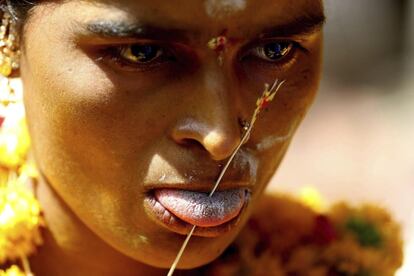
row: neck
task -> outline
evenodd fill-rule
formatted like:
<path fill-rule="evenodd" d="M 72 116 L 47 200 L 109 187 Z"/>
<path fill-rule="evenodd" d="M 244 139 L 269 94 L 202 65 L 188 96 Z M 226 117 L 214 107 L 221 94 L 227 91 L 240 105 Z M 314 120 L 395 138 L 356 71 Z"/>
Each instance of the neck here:
<path fill-rule="evenodd" d="M 101 239 L 82 223 L 50 186 L 44 177 L 41 176 L 36 186 L 36 194 L 40 203 L 43 208 L 44 217 L 47 224 L 47 228 L 43 234 L 44 243 L 35 255 L 30 261 L 33 271 L 35 275 L 116 275 L 166 275 L 165 270 L 157 269 L 138 262 L 128 257 L 117 251 Z"/>

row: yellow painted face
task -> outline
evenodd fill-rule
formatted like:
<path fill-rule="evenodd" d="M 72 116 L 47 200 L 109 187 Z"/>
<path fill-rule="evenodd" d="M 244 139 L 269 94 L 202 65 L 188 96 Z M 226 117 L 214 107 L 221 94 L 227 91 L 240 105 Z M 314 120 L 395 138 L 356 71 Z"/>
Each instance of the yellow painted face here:
<path fill-rule="evenodd" d="M 181 244 L 187 226 L 180 220 L 175 225 L 165 223 L 147 203 L 164 189 L 177 189 L 183 191 L 182 195 L 167 195 L 188 201 L 196 191 L 207 191 L 211 188 L 224 163 L 240 141 L 241 135 L 240 119 L 249 119 L 266 83 L 283 78 L 286 82 L 266 111 L 262 113 L 248 142 L 243 147 L 224 179 L 220 189 L 247 189 L 250 200 L 243 203 L 243 209 L 231 227 L 220 225 L 222 229 L 205 229 L 197 233 L 189 245 L 180 266 L 187 268 L 199 266 L 216 258 L 236 236 L 279 164 L 294 132 L 313 100 L 318 86 L 321 60 L 321 24 L 324 18 L 321 1 L 307 0 L 272 0 L 196 1 L 192 0 L 92 1 L 44 1 L 34 8 L 24 28 L 24 44 L 22 48 L 21 69 L 28 120 L 35 156 L 42 174 L 58 196 L 83 223 L 104 242 L 108 243 L 134 261 L 160 267 L 170 266 Z M 224 53 L 223 66 L 217 65 L 217 55 L 207 47 L 208 41 L 225 31 L 229 43 Z"/>

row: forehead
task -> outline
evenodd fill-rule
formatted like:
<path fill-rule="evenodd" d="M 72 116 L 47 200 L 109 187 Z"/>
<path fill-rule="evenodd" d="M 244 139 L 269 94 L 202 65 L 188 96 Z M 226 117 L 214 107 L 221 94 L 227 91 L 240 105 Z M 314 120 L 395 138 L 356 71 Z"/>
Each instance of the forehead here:
<path fill-rule="evenodd" d="M 204 0 L 175 0 L 171 1 L 159 0 L 90 0 L 86 1 L 74 0 L 65 2 L 69 4 L 75 4 L 78 8 L 82 7 L 86 14 L 93 15 L 93 10 L 97 13 L 93 16 L 106 17 L 117 17 L 117 19 L 127 18 L 133 20 L 138 19 L 146 23 L 153 23 L 161 26 L 173 28 L 200 29 L 207 28 L 220 30 L 224 29 L 235 30 L 248 30 L 271 25 L 282 25 L 298 18 L 306 16 L 315 17 L 323 15 L 323 9 L 321 0 Z"/>
<path fill-rule="evenodd" d="M 229 14 L 244 10 L 246 8 L 247 4 L 247 0 L 205 0 L 204 2 L 205 10 L 206 14 L 212 17 L 219 17 L 224 16 L 227 14 Z"/>

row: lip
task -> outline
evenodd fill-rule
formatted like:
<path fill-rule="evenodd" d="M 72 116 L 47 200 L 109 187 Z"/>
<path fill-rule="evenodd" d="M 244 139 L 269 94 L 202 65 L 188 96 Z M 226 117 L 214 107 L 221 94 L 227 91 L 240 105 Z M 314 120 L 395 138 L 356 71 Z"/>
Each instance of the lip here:
<path fill-rule="evenodd" d="M 154 193 L 155 189 L 149 191 L 144 199 L 144 206 L 146 211 L 150 218 L 154 221 L 159 225 L 165 228 L 170 231 L 174 232 L 181 235 L 187 235 L 190 231 L 192 229 L 193 225 L 186 222 L 182 220 L 176 216 L 168 210 L 155 198 Z M 234 218 L 227 222 L 217 226 L 209 227 L 197 227 L 192 235 L 202 237 L 207 237 L 211 238 L 220 236 L 225 234 L 229 232 L 236 227 L 240 220 L 242 214 L 248 203 L 250 196 L 250 190 L 246 188 L 246 194 L 245 201 L 238 215 Z M 195 191 L 192 188 L 191 191 Z M 223 190 L 223 187 L 220 188 Z"/>
<path fill-rule="evenodd" d="M 144 187 L 145 191 L 150 194 L 157 189 L 178 189 L 191 191 L 198 192 L 203 192 L 207 193 L 210 192 L 214 184 L 210 181 L 198 181 L 193 183 L 168 183 L 146 184 Z M 249 190 L 251 189 L 252 181 L 222 181 L 216 191 L 221 191 L 226 190 L 243 188 Z"/>

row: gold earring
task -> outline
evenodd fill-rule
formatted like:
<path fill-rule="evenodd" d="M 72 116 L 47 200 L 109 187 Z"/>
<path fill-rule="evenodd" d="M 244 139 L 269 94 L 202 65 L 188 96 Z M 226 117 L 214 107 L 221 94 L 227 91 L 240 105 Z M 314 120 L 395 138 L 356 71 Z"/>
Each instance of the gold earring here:
<path fill-rule="evenodd" d="M 7 79 L 7 84 L 6 91 L 0 91 L 0 104 L 5 106 L 16 101 L 16 96 L 13 89 L 10 85 L 10 81 L 9 78 L 13 71 L 19 69 L 19 61 L 20 53 L 17 33 L 15 20 L 14 20 L 9 12 L 3 11 L 3 17 L 1 22 L 0 31 L 0 74 Z"/>

